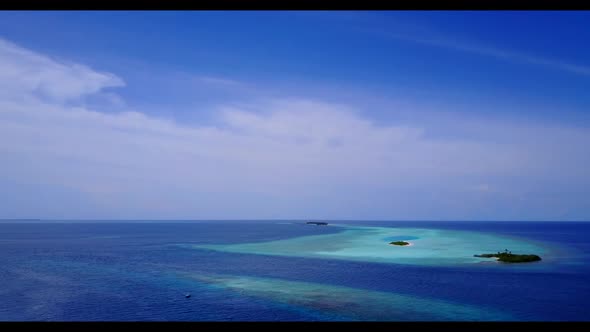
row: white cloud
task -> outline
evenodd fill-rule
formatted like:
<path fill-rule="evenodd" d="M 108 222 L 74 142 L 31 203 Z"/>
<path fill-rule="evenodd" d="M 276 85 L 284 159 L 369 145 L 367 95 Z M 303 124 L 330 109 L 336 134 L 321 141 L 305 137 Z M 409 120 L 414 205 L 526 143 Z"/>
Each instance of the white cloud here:
<path fill-rule="evenodd" d="M 452 130 L 467 126 L 478 133 L 478 138 L 448 139 L 428 137 L 429 127 L 419 123 L 377 124 L 348 106 L 303 99 L 275 99 L 244 104 L 220 105 L 218 122 L 213 126 L 183 125 L 174 121 L 133 111 L 105 113 L 82 107 L 65 106 L 64 100 L 101 92 L 105 88 L 121 85 L 123 81 L 110 74 L 103 74 L 76 64 L 64 64 L 4 42 L 0 47 L 0 68 L 12 67 L 14 73 L 38 73 L 34 75 L 0 75 L 0 86 L 14 84 L 21 99 L 0 97 L 0 183 L 18 183 L 3 186 L 14 198 L 12 207 L 0 208 L 0 217 L 26 208 L 44 217 L 51 212 L 53 217 L 122 218 L 300 218 L 311 217 L 344 218 L 478 218 L 470 194 L 459 188 L 485 186 L 525 193 L 554 186 L 561 188 L 589 184 L 588 168 L 590 159 L 585 149 L 590 140 L 587 130 L 560 127 L 522 126 L 486 121 L 467 122 L 451 118 L 439 125 Z M 69 199 L 54 195 L 58 188 L 88 207 L 88 211 L 71 212 Z M 39 84 L 31 84 L 32 77 L 53 87 L 44 92 L 51 98 L 38 99 Z M 36 195 L 31 190 L 50 192 L 42 198 L 51 202 L 50 207 L 30 199 Z M 534 196 L 532 202 L 513 214 L 523 218 L 535 203 Z M 559 200 L 559 206 L 567 211 L 567 201 Z M 14 60 L 23 54 L 32 61 Z"/>
<path fill-rule="evenodd" d="M 72 63 L 61 63 L 46 56 L 35 53 L 0 38 L 0 97 L 4 100 L 12 98 L 21 98 L 27 94 L 58 101 L 65 101 L 79 98 L 86 95 L 95 93 L 105 88 L 125 86 L 123 80 L 113 74 L 94 71 L 86 66 Z"/>

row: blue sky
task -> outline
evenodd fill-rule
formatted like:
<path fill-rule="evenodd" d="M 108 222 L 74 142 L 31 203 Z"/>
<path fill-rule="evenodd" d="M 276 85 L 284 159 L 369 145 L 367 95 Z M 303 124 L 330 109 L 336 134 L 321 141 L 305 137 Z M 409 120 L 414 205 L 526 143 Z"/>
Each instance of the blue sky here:
<path fill-rule="evenodd" d="M 265 219 L 323 218 L 329 219 L 526 220 L 590 220 L 590 130 L 590 92 L 590 14 L 586 12 L 461 11 L 337 12 L 247 12 L 45 12 L 0 12 L 0 161 L 4 166 L 0 172 L 0 218 Z"/>

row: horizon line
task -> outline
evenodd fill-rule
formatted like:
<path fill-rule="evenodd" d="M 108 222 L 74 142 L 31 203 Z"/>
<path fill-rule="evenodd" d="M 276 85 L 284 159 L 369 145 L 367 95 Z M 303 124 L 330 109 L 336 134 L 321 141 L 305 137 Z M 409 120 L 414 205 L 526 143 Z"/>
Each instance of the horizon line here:
<path fill-rule="evenodd" d="M 95 221 L 106 222 L 180 222 L 197 222 L 210 221 L 214 222 L 233 221 L 237 222 L 252 221 L 272 222 L 273 221 L 299 221 L 303 222 L 310 221 L 352 222 L 536 222 L 559 223 L 567 222 L 574 223 L 579 223 L 590 222 L 590 220 L 474 220 L 470 219 L 448 220 L 411 219 L 312 219 L 227 219 L 109 219 L 86 219 L 82 218 L 70 219 L 65 219 L 59 218 L 53 219 L 31 218 L 0 218 L 0 223 L 5 222 L 91 222 Z"/>

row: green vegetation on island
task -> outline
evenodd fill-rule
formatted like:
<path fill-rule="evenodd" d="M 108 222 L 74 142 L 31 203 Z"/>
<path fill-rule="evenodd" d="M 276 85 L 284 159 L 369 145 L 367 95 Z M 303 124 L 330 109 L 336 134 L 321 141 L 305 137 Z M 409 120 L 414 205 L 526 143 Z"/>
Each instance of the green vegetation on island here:
<path fill-rule="evenodd" d="M 409 242 L 401 241 L 395 241 L 393 242 L 388 243 L 392 245 L 405 246 L 410 244 Z"/>
<path fill-rule="evenodd" d="M 538 255 L 530 254 L 514 254 L 506 249 L 504 252 L 498 252 L 494 254 L 488 254 L 474 255 L 474 257 L 494 258 L 492 257 L 498 258 L 498 261 L 508 263 L 517 263 L 530 262 L 539 261 L 542 259 Z"/>

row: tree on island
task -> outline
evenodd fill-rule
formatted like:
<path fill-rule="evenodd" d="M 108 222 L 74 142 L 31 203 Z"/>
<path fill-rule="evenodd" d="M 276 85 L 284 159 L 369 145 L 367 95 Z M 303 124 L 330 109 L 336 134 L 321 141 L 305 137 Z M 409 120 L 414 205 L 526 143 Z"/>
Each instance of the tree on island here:
<path fill-rule="evenodd" d="M 528 262 L 539 261 L 542 259 L 538 255 L 530 254 L 511 254 L 513 253 L 507 249 L 503 252 L 498 251 L 496 254 L 488 254 L 474 255 L 474 257 L 478 257 L 491 258 L 493 257 L 498 258 L 498 261 L 508 263 L 519 263 Z"/>
<path fill-rule="evenodd" d="M 404 246 L 409 245 L 409 242 L 401 241 L 393 241 L 395 242 L 390 242 L 391 246 L 392 245 Z"/>

